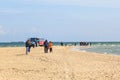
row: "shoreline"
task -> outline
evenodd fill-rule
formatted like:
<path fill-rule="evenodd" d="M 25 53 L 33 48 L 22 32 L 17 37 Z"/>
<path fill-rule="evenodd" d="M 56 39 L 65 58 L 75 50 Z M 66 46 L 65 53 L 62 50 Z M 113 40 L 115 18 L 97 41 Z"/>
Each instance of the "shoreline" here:
<path fill-rule="evenodd" d="M 6 79 L 13 80 L 119 80 L 120 78 L 120 56 L 109 55 L 105 54 L 99 54 L 87 52 L 80 52 L 71 50 L 72 47 L 73 49 L 73 46 L 69 47 L 53 46 L 53 53 L 47 53 L 45 54 L 43 50 L 43 47 L 40 47 L 32 48 L 30 54 L 26 55 L 25 52 L 25 47 L 10 47 L 0 48 L 0 63 L 3 65 L 0 65 L 0 79 L 3 80 L 8 80 Z"/>
<path fill-rule="evenodd" d="M 90 53 L 102 54 L 115 55 L 120 56 L 120 54 L 118 53 L 113 53 L 103 52 L 91 51 L 85 50 L 88 48 L 90 48 L 90 46 L 76 46 L 75 48 L 74 46 L 72 50 L 77 51 Z"/>

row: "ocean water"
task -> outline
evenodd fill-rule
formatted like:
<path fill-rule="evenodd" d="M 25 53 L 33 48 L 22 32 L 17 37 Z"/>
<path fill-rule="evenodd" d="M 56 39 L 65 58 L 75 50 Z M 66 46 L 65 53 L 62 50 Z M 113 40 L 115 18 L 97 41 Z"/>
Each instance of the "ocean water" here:
<path fill-rule="evenodd" d="M 90 45 L 83 47 L 80 46 L 79 42 L 64 42 L 63 41 L 65 47 L 66 46 L 73 46 L 74 45 L 75 47 L 75 43 L 76 43 L 76 46 L 74 50 L 78 50 L 86 52 L 93 52 L 105 54 L 111 54 L 120 55 L 120 42 L 91 42 L 91 47 Z M 0 47 L 24 47 L 25 46 L 25 42 L 1 42 L 0 45 Z M 53 42 L 55 46 L 60 46 L 60 42 Z"/>
<path fill-rule="evenodd" d="M 0 42 L 0 47 L 21 47 L 25 46 L 25 43 L 23 42 Z"/>
<path fill-rule="evenodd" d="M 107 54 L 111 54 L 120 55 L 120 42 L 91 42 L 91 46 L 83 47 L 79 47 L 78 45 L 77 50 L 88 52 L 93 52 Z"/>
<path fill-rule="evenodd" d="M 24 47 L 25 46 L 25 42 L 0 42 L 0 47 Z M 63 42 L 64 44 L 64 46 L 69 46 L 74 45 L 75 42 Z M 60 46 L 60 43 L 62 42 L 53 42 L 55 46 Z"/>

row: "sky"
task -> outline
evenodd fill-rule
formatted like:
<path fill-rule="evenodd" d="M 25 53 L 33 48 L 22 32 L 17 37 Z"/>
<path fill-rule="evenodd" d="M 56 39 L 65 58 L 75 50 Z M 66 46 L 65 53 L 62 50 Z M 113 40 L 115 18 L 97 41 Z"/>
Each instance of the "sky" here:
<path fill-rule="evenodd" d="M 119 38 L 120 32 L 120 0 L 0 0 L 0 42 L 7 42 L 20 41 L 24 41 L 29 38 L 32 37 L 38 37 L 46 39 L 50 41 L 120 41 L 120 36 Z"/>

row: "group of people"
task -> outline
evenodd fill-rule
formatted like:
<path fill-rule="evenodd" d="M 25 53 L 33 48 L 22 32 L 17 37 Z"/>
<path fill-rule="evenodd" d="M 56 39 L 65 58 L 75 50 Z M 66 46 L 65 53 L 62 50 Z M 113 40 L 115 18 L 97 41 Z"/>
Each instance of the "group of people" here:
<path fill-rule="evenodd" d="M 91 47 L 91 43 L 89 42 L 80 42 L 80 46 L 86 46 L 90 45 Z"/>
<path fill-rule="evenodd" d="M 65 43 L 61 42 L 60 45 L 63 46 L 67 46 L 67 45 L 71 46 L 69 45 L 73 46 L 74 45 L 75 46 L 79 44 L 81 46 L 91 46 L 91 42 L 78 42 L 80 43 L 76 42 L 68 43 L 67 42 Z"/>
<path fill-rule="evenodd" d="M 49 41 L 49 43 L 46 39 L 44 43 L 44 52 L 47 53 L 48 53 L 48 49 L 51 54 L 52 50 L 53 42 Z"/>
<path fill-rule="evenodd" d="M 48 50 L 51 54 L 53 50 L 52 51 L 53 42 L 49 41 L 49 43 L 46 39 L 44 42 L 44 46 L 43 44 L 44 48 L 44 53 L 48 53 Z M 25 42 L 26 50 L 26 56 L 29 52 L 30 54 L 30 51 L 32 44 L 30 40 L 29 39 Z"/>

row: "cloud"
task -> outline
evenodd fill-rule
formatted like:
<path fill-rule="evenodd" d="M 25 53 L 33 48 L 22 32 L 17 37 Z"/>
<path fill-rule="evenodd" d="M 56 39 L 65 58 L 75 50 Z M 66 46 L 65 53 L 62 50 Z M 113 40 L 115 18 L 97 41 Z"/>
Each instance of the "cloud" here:
<path fill-rule="evenodd" d="M 0 35 L 4 35 L 6 33 L 2 26 L 0 26 Z"/>

